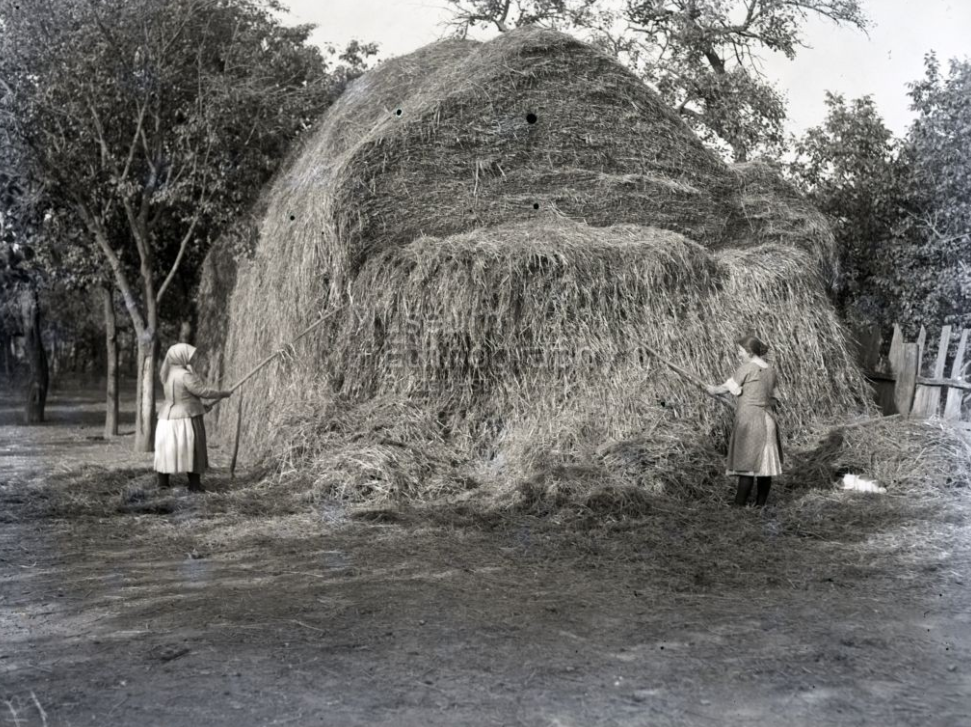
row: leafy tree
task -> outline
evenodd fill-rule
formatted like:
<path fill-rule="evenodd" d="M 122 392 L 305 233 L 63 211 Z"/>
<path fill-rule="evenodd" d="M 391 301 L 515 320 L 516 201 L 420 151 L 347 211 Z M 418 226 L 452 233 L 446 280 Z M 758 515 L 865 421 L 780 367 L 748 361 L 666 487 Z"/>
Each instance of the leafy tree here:
<path fill-rule="evenodd" d="M 907 206 L 896 231 L 890 269 L 884 281 L 887 296 L 900 301 L 900 318 L 911 327 L 926 324 L 952 324 L 971 327 L 971 165 L 971 61 L 951 60 L 945 77 L 936 56 L 930 54 L 925 58 L 925 78 L 910 85 L 911 107 L 918 115 L 908 132 L 900 155 L 907 168 Z"/>
<path fill-rule="evenodd" d="M 828 111 L 823 125 L 808 130 L 795 144 L 795 159 L 789 167 L 795 181 L 833 221 L 838 247 L 839 274 L 835 298 L 838 307 L 846 317 L 892 324 L 887 318 L 897 313 L 887 303 L 881 281 L 887 273 L 886 265 L 895 229 L 899 222 L 903 201 L 903 170 L 899 160 L 900 144 L 883 122 L 872 98 L 868 96 L 847 102 L 843 96 L 827 93 L 825 101 Z"/>
<path fill-rule="evenodd" d="M 951 61 L 946 77 L 933 53 L 926 58 L 924 78 L 910 85 L 911 108 L 918 114 L 903 140 L 895 139 L 880 118 L 871 99 L 865 98 L 847 103 L 841 96 L 827 95 L 828 115 L 823 125 L 808 131 L 796 145 L 796 159 L 790 168 L 797 182 L 835 222 L 843 271 L 838 299 L 847 315 L 887 325 L 898 322 L 913 333 L 921 324 L 971 326 L 971 163 L 971 61 Z"/>
<path fill-rule="evenodd" d="M 663 98 L 709 143 L 728 146 L 736 162 L 745 160 L 755 152 L 777 153 L 784 144 L 785 99 L 760 71 L 758 54 L 764 51 L 781 53 L 791 60 L 803 44 L 799 31 L 811 17 L 826 18 L 838 24 L 864 29 L 869 25 L 860 0 L 448 0 L 454 8 L 453 24 L 460 35 L 476 25 L 490 25 L 501 31 L 520 25 L 541 24 L 578 32 L 620 58 L 657 88 Z"/>
<path fill-rule="evenodd" d="M 47 0 L 35 3 L 0 0 L 0 77 L 7 112 L 0 119 L 10 137 L 29 152 L 29 174 L 44 184 L 48 198 L 75 216 L 98 251 L 100 264 L 118 288 L 139 341 L 139 380 L 136 450 L 149 451 L 153 446 L 155 370 L 159 339 L 160 307 L 187 256 L 215 234 L 221 225 L 244 210 L 276 167 L 294 137 L 306 130 L 334 96 L 335 84 L 318 49 L 307 44 L 310 26 L 284 27 L 273 14 L 283 8 L 274 0 Z"/>
<path fill-rule="evenodd" d="M 94 360 L 100 365 L 96 370 L 106 377 L 106 409 L 104 435 L 108 439 L 119 435 L 119 363 L 120 353 L 119 342 L 118 305 L 115 282 L 102 262 L 102 257 L 89 233 L 68 210 L 49 205 L 44 220 L 44 237 L 37 248 L 38 266 L 45 270 L 50 280 L 43 302 L 55 342 L 60 332 L 77 344 L 93 339 L 96 327 L 104 332 L 104 359 L 97 355 Z M 137 279 L 138 272 L 134 265 L 127 264 L 126 275 Z M 57 366 L 56 356 L 52 363 Z M 93 346 L 91 352 L 98 353 Z"/>

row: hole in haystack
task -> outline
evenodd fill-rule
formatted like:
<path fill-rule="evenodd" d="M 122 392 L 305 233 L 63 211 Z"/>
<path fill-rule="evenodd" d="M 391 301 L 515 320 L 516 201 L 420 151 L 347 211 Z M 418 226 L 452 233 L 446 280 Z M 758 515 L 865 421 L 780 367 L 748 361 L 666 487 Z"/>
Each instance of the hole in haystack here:
<path fill-rule="evenodd" d="M 540 206 L 539 203 L 533 203 L 533 209 L 535 210 L 539 210 Z"/>
<path fill-rule="evenodd" d="M 292 222 L 296 220 L 296 216 L 291 214 L 288 219 Z"/>
<path fill-rule="evenodd" d="M 395 115 L 399 117 L 402 116 L 403 112 L 404 111 L 400 108 L 399 108 L 395 110 Z"/>
<path fill-rule="evenodd" d="M 386 333 L 386 329 L 383 321 L 379 316 L 375 315 L 373 321 L 374 341 L 377 347 L 381 348 L 384 344 Z"/>
<path fill-rule="evenodd" d="M 536 123 L 538 120 L 537 114 L 531 112 L 526 114 L 526 119 L 527 123 L 531 125 Z"/>

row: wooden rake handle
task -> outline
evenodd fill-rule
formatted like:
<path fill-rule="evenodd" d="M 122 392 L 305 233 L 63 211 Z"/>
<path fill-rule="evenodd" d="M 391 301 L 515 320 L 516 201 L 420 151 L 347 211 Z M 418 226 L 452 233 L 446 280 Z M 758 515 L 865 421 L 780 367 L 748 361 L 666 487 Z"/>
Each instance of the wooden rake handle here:
<path fill-rule="evenodd" d="M 265 358 L 256 366 L 230 388 L 230 392 L 234 392 L 276 358 L 293 346 L 299 341 L 343 309 L 343 305 L 324 315 L 314 323 L 309 326 L 300 333 L 293 339 L 289 343 L 286 347 L 279 349 Z"/>
<path fill-rule="evenodd" d="M 260 363 L 234 384 L 228 389 L 231 393 L 235 392 L 270 363 L 284 352 L 336 314 L 344 309 L 343 305 L 325 314 L 315 322 L 302 331 L 283 348 L 277 350 L 263 359 Z M 219 404 L 219 400 L 205 407 L 207 412 Z"/>
<path fill-rule="evenodd" d="M 734 405 L 720 396 L 712 394 L 707 390 L 707 384 L 692 374 L 667 359 L 659 351 L 641 343 L 641 347 L 686 380 L 704 391 L 732 411 L 736 410 Z"/>

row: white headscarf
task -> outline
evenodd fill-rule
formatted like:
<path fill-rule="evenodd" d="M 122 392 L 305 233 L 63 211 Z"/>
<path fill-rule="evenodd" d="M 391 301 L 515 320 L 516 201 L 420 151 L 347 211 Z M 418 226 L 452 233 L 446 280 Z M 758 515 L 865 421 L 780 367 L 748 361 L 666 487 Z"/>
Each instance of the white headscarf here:
<path fill-rule="evenodd" d="M 164 386 L 167 381 L 171 368 L 175 367 L 187 369 L 191 372 L 192 368 L 189 363 L 197 350 L 194 346 L 186 343 L 180 343 L 174 345 L 168 349 L 160 371 L 160 378 Z"/>

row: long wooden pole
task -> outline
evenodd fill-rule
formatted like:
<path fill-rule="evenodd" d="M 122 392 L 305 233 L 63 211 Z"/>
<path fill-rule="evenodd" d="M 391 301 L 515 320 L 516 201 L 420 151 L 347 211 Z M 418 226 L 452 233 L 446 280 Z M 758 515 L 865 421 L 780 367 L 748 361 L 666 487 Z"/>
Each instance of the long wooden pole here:
<path fill-rule="evenodd" d="M 254 368 L 250 371 L 230 388 L 230 392 L 234 392 L 287 349 L 283 348 L 276 351 L 265 358 Z M 310 333 L 331 317 L 343 309 L 343 307 L 339 307 L 326 314 L 305 329 L 290 342 L 287 347 L 291 347 L 304 337 Z"/>
<path fill-rule="evenodd" d="M 666 359 L 661 353 L 650 347 L 642 344 L 642 347 L 657 358 L 663 363 L 690 382 L 703 389 L 707 393 L 707 385 L 701 380 L 675 364 Z M 884 416 L 870 418 L 857 422 L 830 427 L 829 431 L 840 429 L 850 429 L 891 420 L 899 417 L 899 415 Z M 734 411 L 734 406 L 724 399 L 716 395 L 710 395 L 717 400 Z"/>
<path fill-rule="evenodd" d="M 639 344 L 642 348 L 657 358 L 657 359 L 691 383 L 700 388 L 725 406 L 734 411 L 735 407 L 729 402 L 720 396 L 711 394 L 707 391 L 707 384 L 697 377 L 670 361 L 658 351 L 644 344 Z"/>
<path fill-rule="evenodd" d="M 234 480 L 241 436 L 242 420 L 242 410 L 243 402 L 241 393 L 238 405 L 236 427 L 230 467 L 230 477 Z M 286 349 L 279 349 L 265 358 L 255 367 L 231 387 L 230 391 L 234 392 L 282 353 Z M 310 333 L 331 317 L 343 309 L 343 305 L 326 314 L 302 331 L 287 346 L 291 347 L 304 337 Z M 220 403 L 217 401 L 206 410 L 209 411 Z"/>
<path fill-rule="evenodd" d="M 278 350 L 266 357 L 256 366 L 231 387 L 229 391 L 234 392 L 276 358 L 284 352 L 286 348 L 278 349 Z M 291 347 L 334 315 L 343 309 L 343 305 L 326 314 L 305 329 L 290 342 L 287 347 Z M 222 400 L 217 400 L 206 407 L 205 411 L 208 413 L 217 406 Z"/>
<path fill-rule="evenodd" d="M 230 465 L 230 476 L 231 480 L 235 480 L 235 473 L 238 457 L 242 422 L 243 400 L 242 392 L 239 397 L 238 405 L 236 426 L 233 450 Z"/>

